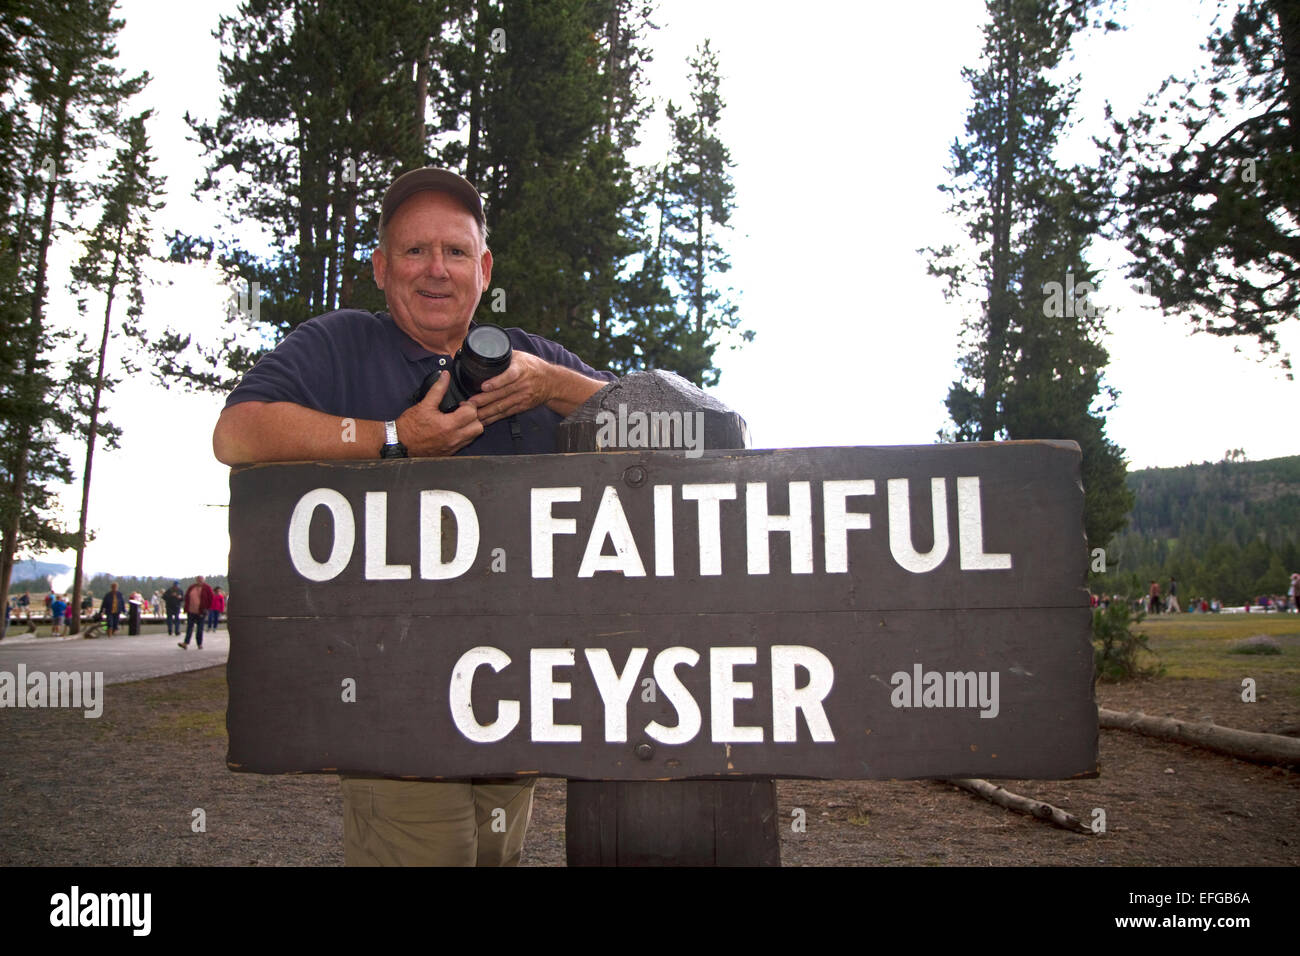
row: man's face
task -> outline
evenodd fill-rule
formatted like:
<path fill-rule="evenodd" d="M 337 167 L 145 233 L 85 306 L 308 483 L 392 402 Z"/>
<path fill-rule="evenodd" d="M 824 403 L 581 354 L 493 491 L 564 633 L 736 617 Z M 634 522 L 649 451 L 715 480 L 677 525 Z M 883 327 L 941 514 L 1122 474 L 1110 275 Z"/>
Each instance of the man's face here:
<path fill-rule="evenodd" d="M 372 257 L 376 285 L 383 290 L 394 321 L 403 332 L 430 351 L 451 354 L 461 345 L 480 297 L 490 283 L 492 260 L 491 253 L 482 247 L 478 227 L 473 215 L 448 193 L 425 190 L 410 197 L 392 216 L 385 231 L 386 247 L 377 248 Z"/>

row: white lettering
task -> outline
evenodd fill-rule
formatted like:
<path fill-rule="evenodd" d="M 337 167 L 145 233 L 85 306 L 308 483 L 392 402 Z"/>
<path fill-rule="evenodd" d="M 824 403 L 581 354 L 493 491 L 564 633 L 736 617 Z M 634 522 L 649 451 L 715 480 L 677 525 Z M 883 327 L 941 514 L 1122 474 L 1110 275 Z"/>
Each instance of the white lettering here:
<path fill-rule="evenodd" d="M 664 744 L 684 744 L 695 738 L 701 727 L 701 712 L 694 698 L 676 675 L 676 667 L 682 664 L 692 668 L 698 663 L 700 656 L 698 652 L 688 647 L 677 646 L 664 649 L 656 656 L 653 671 L 656 684 L 678 715 L 678 724 L 674 727 L 667 727 L 656 721 L 647 724 L 645 730 L 650 737 Z"/>
<path fill-rule="evenodd" d="M 795 645 L 772 645 L 771 658 L 773 698 L 773 742 L 797 743 L 797 712 L 802 710 L 812 738 L 813 742 L 834 742 L 834 736 L 823 708 L 823 702 L 831 691 L 834 681 L 833 666 L 828 658 L 814 647 Z M 809 672 L 809 683 L 803 687 L 796 687 L 796 667 L 802 667 Z"/>
<path fill-rule="evenodd" d="M 606 486 L 588 540 L 586 549 L 578 573 L 578 577 L 592 577 L 596 571 L 612 571 L 620 573 L 627 577 L 645 577 L 645 571 L 617 491 L 613 486 Z M 603 555 L 606 537 L 613 542 L 615 555 Z"/>
<path fill-rule="evenodd" d="M 558 666 L 573 666 L 575 659 L 574 648 L 532 648 L 530 654 L 531 738 L 533 742 L 579 742 L 581 738 L 581 726 L 574 724 L 554 724 L 553 704 L 555 700 L 567 700 L 572 698 L 572 684 L 553 680 L 553 669 Z"/>
<path fill-rule="evenodd" d="M 847 500 L 850 496 L 875 495 L 875 480 L 834 480 L 823 482 L 824 541 L 825 569 L 827 573 L 846 573 L 848 569 L 848 531 L 856 529 L 867 530 L 871 528 L 871 519 L 868 513 L 847 511 Z"/>
<path fill-rule="evenodd" d="M 934 542 L 930 551 L 923 554 L 916 551 L 913 545 L 911 525 L 909 479 L 888 479 L 887 484 L 889 523 L 889 538 L 891 553 L 900 566 L 913 573 L 926 573 L 938 567 L 946 556 L 949 548 L 948 517 L 945 478 L 931 478 L 932 516 Z"/>
<path fill-rule="evenodd" d="M 553 578 L 553 537 L 557 534 L 576 534 L 576 520 L 571 518 L 555 518 L 552 514 L 552 506 L 558 502 L 577 502 L 581 500 L 581 487 L 535 488 L 531 489 L 531 538 L 532 578 Z"/>
<path fill-rule="evenodd" d="M 790 514 L 786 515 L 772 515 L 768 513 L 767 483 L 763 482 L 747 482 L 746 513 L 748 574 L 768 574 L 770 553 L 769 536 L 773 531 L 784 531 L 790 533 L 791 563 L 791 574 L 812 574 L 812 531 L 810 483 L 806 481 L 791 481 L 788 486 Z"/>
<path fill-rule="evenodd" d="M 480 530 L 476 511 L 471 501 L 463 495 L 453 491 L 439 490 L 423 490 L 420 499 L 420 573 L 423 580 L 443 580 L 459 577 L 471 567 L 477 555 L 480 539 Z M 442 560 L 442 508 L 450 512 L 456 524 L 456 550 L 450 561 L 444 564 Z"/>
<path fill-rule="evenodd" d="M 648 648 L 632 648 L 629 652 L 627 661 L 621 674 L 615 670 L 608 650 L 603 648 L 589 648 L 584 652 L 598 690 L 604 703 L 605 717 L 605 742 L 627 742 L 627 704 L 648 654 Z"/>
<path fill-rule="evenodd" d="M 514 700 L 499 700 L 497 719 L 488 724 L 479 724 L 472 707 L 472 688 L 475 672 L 483 664 L 498 672 L 511 663 L 510 657 L 498 648 L 487 646 L 477 646 L 463 653 L 454 666 L 451 678 L 448 697 L 452 718 L 458 730 L 468 739 L 477 743 L 493 743 L 507 736 L 519 722 L 520 708 L 519 702 Z"/>
<path fill-rule="evenodd" d="M 697 500 L 699 539 L 700 576 L 721 575 L 721 545 L 719 505 L 720 500 L 733 500 L 737 496 L 734 483 L 717 483 L 713 484 L 684 484 L 681 488 L 683 500 Z"/>
<path fill-rule="evenodd" d="M 710 649 L 710 670 L 711 734 L 713 743 L 741 743 L 762 742 L 764 738 L 763 728 L 756 726 L 735 726 L 734 700 L 753 700 L 753 683 L 735 680 L 734 667 L 741 665 L 752 665 L 757 663 L 757 649 L 753 647 L 715 647 Z"/>
<path fill-rule="evenodd" d="M 370 580 L 405 580 L 411 578 L 411 566 L 407 564 L 396 565 L 387 563 L 387 492 L 367 492 L 365 496 L 365 579 Z"/>
<path fill-rule="evenodd" d="M 1010 553 L 984 553 L 983 546 L 982 513 L 979 477 L 957 477 L 958 529 L 960 564 L 961 570 L 1003 570 L 1012 568 Z"/>
<path fill-rule="evenodd" d="M 306 579 L 318 582 L 331 580 L 344 570 L 350 560 L 355 542 L 355 526 L 353 513 L 347 500 L 340 492 L 327 488 L 318 488 L 306 493 L 296 504 L 291 516 L 288 531 L 288 548 L 291 561 L 296 571 Z M 331 514 L 333 522 L 333 542 L 329 556 L 325 562 L 316 562 L 309 548 L 309 531 L 315 508 L 325 506 Z"/>

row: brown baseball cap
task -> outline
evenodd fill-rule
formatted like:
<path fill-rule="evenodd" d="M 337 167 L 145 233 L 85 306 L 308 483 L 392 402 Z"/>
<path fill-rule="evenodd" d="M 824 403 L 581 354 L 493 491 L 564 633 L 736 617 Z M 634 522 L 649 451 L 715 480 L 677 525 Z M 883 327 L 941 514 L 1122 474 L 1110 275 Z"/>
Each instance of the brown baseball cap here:
<path fill-rule="evenodd" d="M 481 198 L 477 190 L 467 179 L 448 169 L 433 167 L 424 167 L 401 174 L 391 184 L 385 194 L 381 210 L 380 227 L 384 227 L 401 204 L 418 192 L 429 190 L 448 192 L 460 201 L 475 217 L 480 226 L 485 226 L 485 217 Z"/>

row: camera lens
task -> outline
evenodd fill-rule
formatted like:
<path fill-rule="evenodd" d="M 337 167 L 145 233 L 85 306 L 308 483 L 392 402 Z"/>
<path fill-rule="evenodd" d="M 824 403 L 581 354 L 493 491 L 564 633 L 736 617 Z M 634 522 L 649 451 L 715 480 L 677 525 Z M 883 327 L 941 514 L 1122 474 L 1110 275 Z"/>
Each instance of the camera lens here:
<path fill-rule="evenodd" d="M 470 330 L 460 351 L 455 374 L 466 396 L 479 393 L 483 382 L 503 372 L 509 367 L 512 351 L 507 333 L 499 327 L 485 324 L 476 326 Z"/>
<path fill-rule="evenodd" d="M 494 325 L 477 325 L 470 330 L 465 341 L 465 349 L 475 357 L 485 362 L 498 361 L 510 355 L 511 347 L 508 335 L 503 329 Z"/>
<path fill-rule="evenodd" d="M 453 411 L 459 404 L 480 391 L 483 382 L 504 372 L 511 364 L 512 350 L 508 334 L 498 326 L 485 324 L 473 327 L 453 359 L 447 391 L 439 405 L 440 410 L 445 413 Z M 418 404 L 440 377 L 440 371 L 434 371 L 427 376 L 411 399 L 412 404 Z"/>

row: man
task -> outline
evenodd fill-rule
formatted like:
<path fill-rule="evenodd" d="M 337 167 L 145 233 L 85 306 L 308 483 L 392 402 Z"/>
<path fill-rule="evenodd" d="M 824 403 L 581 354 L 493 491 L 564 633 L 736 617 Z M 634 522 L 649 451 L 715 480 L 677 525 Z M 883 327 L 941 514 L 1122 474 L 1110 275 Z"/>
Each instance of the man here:
<path fill-rule="evenodd" d="M 105 629 L 108 637 L 114 637 L 120 626 L 120 616 L 125 608 L 124 599 L 118 589 L 118 584 L 114 581 L 110 586 L 110 590 L 105 596 L 101 604 L 101 610 L 105 619 Z"/>
<path fill-rule="evenodd" d="M 180 625 L 180 612 L 184 596 L 178 581 L 174 581 L 172 585 L 162 596 L 166 611 L 167 634 L 179 636 L 181 632 Z"/>
<path fill-rule="evenodd" d="M 52 636 L 62 636 L 64 619 L 68 606 L 67 602 L 59 595 L 52 595 L 51 603 L 52 625 Z"/>
<path fill-rule="evenodd" d="M 446 371 L 468 333 L 475 308 L 491 281 L 492 261 L 481 199 L 472 184 L 449 170 L 426 168 L 403 174 L 389 186 L 381 211 L 378 246 L 371 257 L 376 284 L 385 292 L 389 314 L 343 310 L 304 322 L 259 363 L 231 394 L 213 435 L 214 453 L 223 463 L 415 456 L 488 455 L 555 452 L 555 426 L 615 376 L 596 372 L 558 344 L 515 328 L 507 330 L 514 353 L 509 367 L 449 414 L 438 411 L 450 377 L 443 373 L 418 405 L 410 397 L 430 373 Z M 451 783 L 344 777 L 345 861 L 350 865 L 515 865 L 519 861 L 531 807 L 533 781 L 471 781 Z M 492 826 L 496 808 L 505 809 L 505 833 Z"/>
<path fill-rule="evenodd" d="M 197 624 L 197 648 L 202 650 L 204 625 L 213 600 L 213 590 L 205 582 L 202 575 L 196 577 L 195 582 L 187 589 L 184 599 L 184 605 L 187 616 L 186 636 L 184 642 L 178 642 L 178 648 L 187 649 Z"/>

